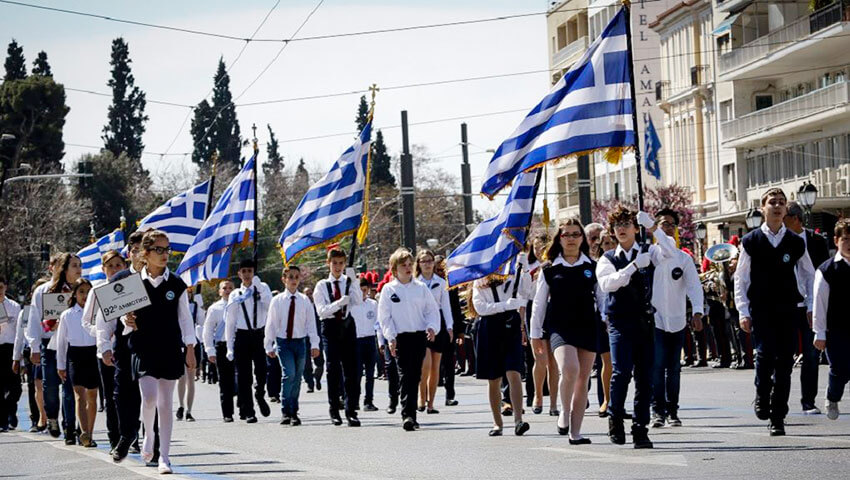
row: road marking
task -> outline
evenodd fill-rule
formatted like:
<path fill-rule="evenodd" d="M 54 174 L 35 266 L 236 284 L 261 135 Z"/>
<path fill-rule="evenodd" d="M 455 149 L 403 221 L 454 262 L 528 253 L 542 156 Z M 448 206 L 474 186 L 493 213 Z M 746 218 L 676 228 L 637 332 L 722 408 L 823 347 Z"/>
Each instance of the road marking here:
<path fill-rule="evenodd" d="M 557 447 L 535 447 L 530 450 L 550 451 L 586 457 L 574 459 L 580 461 L 592 461 L 605 463 L 626 464 L 634 464 L 668 466 L 687 467 L 688 463 L 684 455 L 676 454 L 651 454 L 643 456 L 632 456 L 608 453 L 574 448 L 570 449 Z"/>

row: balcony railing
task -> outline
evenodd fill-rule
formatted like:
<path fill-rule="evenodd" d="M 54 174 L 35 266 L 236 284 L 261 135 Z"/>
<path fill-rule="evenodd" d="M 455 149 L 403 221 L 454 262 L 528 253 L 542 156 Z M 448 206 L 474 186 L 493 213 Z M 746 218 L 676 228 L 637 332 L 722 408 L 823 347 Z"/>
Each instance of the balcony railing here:
<path fill-rule="evenodd" d="M 577 53 L 585 51 L 589 44 L 587 35 L 578 38 L 557 52 L 556 53 L 553 58 L 553 65 L 556 65 L 572 57 Z"/>
<path fill-rule="evenodd" d="M 769 33 L 720 56 L 719 61 L 719 70 L 721 74 L 731 71 L 756 61 L 775 51 L 780 50 L 809 35 L 842 21 L 850 21 L 850 0 L 838 0 L 833 3 L 809 15 L 804 16 L 785 26 Z"/>
<path fill-rule="evenodd" d="M 771 128 L 793 121 L 806 118 L 821 112 L 843 105 L 847 105 L 850 100 L 850 82 L 845 81 L 836 83 L 764 109 L 758 110 L 721 124 L 722 141 L 725 142 L 756 134 Z"/>

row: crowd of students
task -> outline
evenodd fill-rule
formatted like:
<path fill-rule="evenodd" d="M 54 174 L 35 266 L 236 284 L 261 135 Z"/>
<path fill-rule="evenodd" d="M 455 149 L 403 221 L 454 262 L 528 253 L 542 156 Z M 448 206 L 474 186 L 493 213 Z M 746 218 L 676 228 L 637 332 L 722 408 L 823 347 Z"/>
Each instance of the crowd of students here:
<path fill-rule="evenodd" d="M 218 387 L 222 420 L 232 424 L 235 415 L 250 425 L 271 414 L 270 403 L 280 403 L 281 425 L 300 426 L 299 401 L 303 380 L 309 393 L 321 389 L 323 373 L 331 423 L 360 427 L 359 410 L 375 412 L 375 377 L 389 381 L 387 414 L 399 412 L 403 430 L 419 430 L 419 413 L 438 414 L 437 389 L 445 387 L 444 406 L 455 406 L 454 374 L 473 375 L 486 382 L 493 423 L 489 436 L 503 435 L 503 419 L 513 416 L 515 436 L 531 429 L 523 418 L 524 406 L 541 415 L 545 395 L 558 433 L 574 446 L 592 443 L 582 432 L 592 375 L 597 378 L 598 416 L 608 418 L 608 439 L 617 445 L 626 443 L 625 421 L 631 419 L 630 434 L 634 448 L 652 448 L 649 429 L 682 425 L 678 413 L 681 365 L 705 366 L 709 344 L 719 367 L 755 368 L 755 416 L 768 422 L 770 436 L 783 435 L 795 355 L 802 349 L 803 413 L 821 413 L 815 405 L 819 351 L 825 351 L 830 366 L 825 408 L 830 419 L 838 418 L 838 405 L 850 376 L 850 323 L 840 300 L 850 286 L 850 219 L 839 220 L 833 233 L 834 256 L 822 238 L 802 228 L 800 211 L 779 189 L 771 189 L 761 198 L 765 224 L 741 238 L 738 258 L 724 264 L 702 265 L 702 279 L 693 255 L 677 246 L 679 215 L 666 208 L 653 216 L 621 207 L 608 214 L 608 227 L 564 219 L 551 239 L 544 233 L 533 235 L 527 252 L 519 255 L 514 274 L 484 278 L 459 289 L 447 288 L 444 259 L 427 250 L 398 249 L 388 260 L 390 276 L 379 285 L 347 268 L 347 254 L 336 246 L 327 251 L 328 276 L 311 288 L 303 288 L 300 267 L 291 264 L 282 271 L 283 292 L 274 292 L 258 277 L 251 259 L 238 264 L 239 287 L 227 279 L 216 284 L 219 299 L 204 310 L 202 298 L 166 267 L 171 249 L 165 232 L 136 232 L 129 237 L 127 259 L 112 250 L 101 257 L 107 283 L 139 272 L 151 305 L 109 322 L 95 305 L 94 285 L 81 277 L 81 261 L 75 254 L 57 254 L 49 264 L 50 277 L 33 285 L 28 308 L 6 297 L 6 279 L 0 277 L 0 431 L 17 428 L 17 405 L 25 376 L 33 431 L 64 437 L 66 444 L 94 447 L 93 431 L 100 391 L 112 459 L 118 463 L 133 451 L 164 474 L 171 473 L 169 453 L 174 420 L 193 421 L 194 386 L 197 379 Z M 66 293 L 68 307 L 57 321 L 42 319 L 44 294 Z M 629 414 L 624 403 L 633 382 L 634 403 Z M 178 410 L 173 412 L 175 387 L 178 391 Z"/>

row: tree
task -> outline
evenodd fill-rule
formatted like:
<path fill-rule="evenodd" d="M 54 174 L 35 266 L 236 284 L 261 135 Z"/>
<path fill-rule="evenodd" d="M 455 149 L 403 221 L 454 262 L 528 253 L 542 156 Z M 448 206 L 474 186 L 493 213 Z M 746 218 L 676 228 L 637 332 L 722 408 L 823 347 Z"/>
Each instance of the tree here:
<path fill-rule="evenodd" d="M 23 49 L 13 38 L 7 49 L 7 57 L 5 61 L 5 71 L 4 82 L 26 79 L 26 63 L 23 53 Z"/>
<path fill-rule="evenodd" d="M 100 153 L 95 155 L 90 154 L 84 155 L 77 161 L 77 167 L 86 163 L 94 176 L 76 187 L 78 195 L 90 199 L 91 203 L 94 223 L 96 231 L 111 231 L 119 226 L 122 209 L 127 219 L 128 224 L 132 225 L 153 207 L 149 203 L 151 181 L 145 176 L 140 176 L 137 171 L 137 161 L 131 158 L 125 153 L 116 156 L 108 150 L 104 150 Z"/>
<path fill-rule="evenodd" d="M 46 52 L 40 51 L 36 59 L 33 63 L 33 67 L 32 72 L 33 75 L 40 75 L 50 77 L 52 77 L 52 73 L 50 65 L 49 65 Z"/>
<path fill-rule="evenodd" d="M 267 169 L 273 173 L 279 173 L 283 171 L 284 167 L 284 160 L 279 151 L 279 143 L 270 125 L 266 125 L 269 133 L 269 141 L 267 145 L 267 161 L 263 165 L 264 173 L 268 174 Z"/>
<path fill-rule="evenodd" d="M 144 172 L 141 162 L 141 158 L 144 147 L 142 136 L 146 130 L 144 125 L 148 118 L 144 113 L 146 102 L 145 94 L 135 84 L 135 80 L 130 68 L 129 48 L 123 38 L 119 37 L 113 40 L 112 45 L 110 65 L 112 66 L 111 77 L 107 84 L 112 90 L 112 103 L 108 111 L 108 122 L 103 129 L 104 148 L 117 157 L 123 152 L 136 163 L 136 171 L 140 173 Z"/>
<path fill-rule="evenodd" d="M 365 96 L 361 96 L 357 114 L 355 121 L 357 126 L 357 131 L 361 132 L 367 123 L 368 122 L 369 108 Z"/>
<path fill-rule="evenodd" d="M 206 128 L 213 123 L 214 113 L 209 103 L 204 98 L 194 110 L 194 116 L 191 123 L 191 132 L 193 139 L 194 146 L 192 154 L 192 161 L 204 170 L 205 172 L 211 168 L 212 155 L 216 150 L 211 133 L 212 129 Z"/>
<path fill-rule="evenodd" d="M 191 159 L 204 170 L 210 160 L 212 152 L 219 151 L 219 165 L 230 165 L 238 167 L 242 162 L 240 151 L 242 143 L 241 133 L 229 86 L 230 80 L 223 59 L 220 59 L 214 79 L 213 95 L 211 105 L 206 99 L 199 103 L 195 110 L 195 114 L 191 128 L 195 150 Z"/>
<path fill-rule="evenodd" d="M 382 132 L 379 129 L 376 134 L 376 138 L 372 145 L 371 170 L 371 183 L 374 185 L 381 185 L 391 187 L 395 187 L 396 184 L 395 179 L 391 171 L 391 158 L 387 151 Z"/>
<path fill-rule="evenodd" d="M 284 173 L 284 160 L 278 150 L 278 142 L 271 127 L 267 125 L 270 137 L 267 147 L 268 160 L 262 163 L 263 177 L 263 209 L 262 224 L 272 223 L 277 228 L 282 227 L 293 207 L 287 197 L 288 183 Z"/>

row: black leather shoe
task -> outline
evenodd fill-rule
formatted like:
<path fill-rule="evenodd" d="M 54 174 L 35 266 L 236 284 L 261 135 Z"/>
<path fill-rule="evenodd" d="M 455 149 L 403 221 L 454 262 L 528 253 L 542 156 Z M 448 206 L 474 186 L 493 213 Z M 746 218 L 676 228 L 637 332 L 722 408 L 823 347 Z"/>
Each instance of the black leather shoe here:
<path fill-rule="evenodd" d="M 179 407 L 176 412 L 176 420 L 180 421 L 183 420 L 184 414 L 184 409 L 183 407 Z"/>
<path fill-rule="evenodd" d="M 386 412 L 389 414 L 393 414 L 396 412 L 397 408 L 397 406 L 393 404 L 392 404 L 387 407 Z"/>
<path fill-rule="evenodd" d="M 57 438 L 61 435 L 61 431 L 58 422 L 58 420 L 54 419 L 48 419 L 47 425 L 47 429 L 51 437 Z"/>
<path fill-rule="evenodd" d="M 786 434 L 784 426 L 784 420 L 771 420 L 771 421 L 768 427 L 770 436 L 783 436 Z"/>
<path fill-rule="evenodd" d="M 448 399 L 445 401 L 445 405 L 448 406 L 456 406 L 458 405 L 458 401 L 454 399 Z"/>
<path fill-rule="evenodd" d="M 115 463 L 120 463 L 128 454 L 130 446 L 132 442 L 127 439 L 122 437 L 114 448 L 111 453 L 112 458 Z"/>
<path fill-rule="evenodd" d="M 502 436 L 502 430 L 501 428 L 497 428 L 493 427 L 488 433 L 488 436 L 494 437 L 498 436 Z"/>
<path fill-rule="evenodd" d="M 332 423 L 336 426 L 342 425 L 342 420 L 338 410 L 334 409 L 330 409 L 329 412 Z"/>
<path fill-rule="evenodd" d="M 622 445 L 625 444 L 625 435 L 623 421 L 612 416 L 609 416 L 608 419 L 609 428 L 608 435 L 611 442 L 618 445 Z"/>
<path fill-rule="evenodd" d="M 257 417 L 255 416 L 251 416 L 246 419 L 246 423 L 251 424 L 257 423 L 258 421 Z"/>
<path fill-rule="evenodd" d="M 536 415 L 541 414 L 543 410 L 543 407 L 541 406 L 532 406 L 532 412 Z"/>
<path fill-rule="evenodd" d="M 364 411 L 372 412 L 380 410 L 371 403 L 367 403 L 365 404 L 364 405 Z"/>
<path fill-rule="evenodd" d="M 435 409 L 431 408 L 432 409 L 427 409 L 426 413 L 429 414 L 439 414 L 439 411 Z"/>
<path fill-rule="evenodd" d="M 291 419 L 288 415 L 284 415 L 279 423 L 281 425 L 290 425 L 291 423 Z"/>
<path fill-rule="evenodd" d="M 517 436 L 521 436 L 525 433 L 530 429 L 530 425 L 526 422 L 520 422 L 515 425 L 515 435 Z"/>
<path fill-rule="evenodd" d="M 426 408 L 425 406 L 418 406 L 417 409 L 418 412 L 424 412 Z"/>
<path fill-rule="evenodd" d="M 270 414 L 270 408 L 268 404 L 263 397 L 257 396 L 259 397 L 256 397 L 257 404 L 261 414 L 264 417 L 268 417 Z"/>
<path fill-rule="evenodd" d="M 232 423 L 234 420 L 232 416 L 228 416 L 230 417 L 224 417 L 223 420 L 224 423 Z"/>
<path fill-rule="evenodd" d="M 771 411 L 770 412 L 769 399 L 762 399 L 757 395 L 753 403 L 754 407 L 754 411 L 757 418 L 761 420 L 769 420 Z"/>
<path fill-rule="evenodd" d="M 415 423 L 413 419 L 408 417 L 404 419 L 403 424 L 402 426 L 405 431 L 413 431 L 415 430 L 414 423 Z"/>
<path fill-rule="evenodd" d="M 569 434 L 569 429 L 570 428 L 566 427 L 557 426 L 557 430 L 559 434 L 560 435 L 565 436 Z"/>
<path fill-rule="evenodd" d="M 632 425 L 631 432 L 633 439 L 634 449 L 649 449 L 653 448 L 653 444 L 648 437 L 648 431 L 646 427 L 636 425 Z"/>
<path fill-rule="evenodd" d="M 291 418 L 291 425 L 294 426 L 300 426 L 302 423 L 300 419 L 297 415 L 293 415 Z"/>
<path fill-rule="evenodd" d="M 359 419 L 358 419 L 356 415 L 347 415 L 346 417 L 348 426 L 351 427 L 360 427 L 361 423 Z"/>
<path fill-rule="evenodd" d="M 585 445 L 590 444 L 592 443 L 590 439 L 584 437 L 577 440 L 570 439 L 568 440 L 570 445 Z"/>

